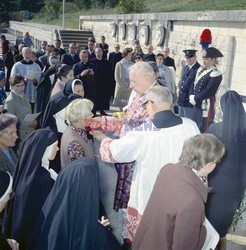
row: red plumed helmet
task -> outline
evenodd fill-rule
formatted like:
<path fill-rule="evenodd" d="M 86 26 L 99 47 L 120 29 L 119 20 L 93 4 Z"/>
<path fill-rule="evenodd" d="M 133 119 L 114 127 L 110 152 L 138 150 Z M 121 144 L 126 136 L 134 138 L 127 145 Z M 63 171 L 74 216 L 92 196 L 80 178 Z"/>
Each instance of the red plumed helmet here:
<path fill-rule="evenodd" d="M 200 37 L 200 42 L 204 42 L 211 43 L 212 41 L 212 35 L 210 29 L 204 29 L 202 32 L 201 36 Z"/>

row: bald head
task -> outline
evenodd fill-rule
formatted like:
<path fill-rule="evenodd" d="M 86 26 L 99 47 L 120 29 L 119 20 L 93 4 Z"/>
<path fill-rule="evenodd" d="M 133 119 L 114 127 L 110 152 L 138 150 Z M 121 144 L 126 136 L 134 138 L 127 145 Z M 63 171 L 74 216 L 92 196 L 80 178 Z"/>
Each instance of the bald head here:
<path fill-rule="evenodd" d="M 97 47 L 95 50 L 95 54 L 97 59 L 101 60 L 102 59 L 102 55 L 103 55 L 102 49 Z"/>
<path fill-rule="evenodd" d="M 142 95 L 155 83 L 156 79 L 156 77 L 152 67 L 146 62 L 136 62 L 130 69 L 130 87 L 134 89 L 137 93 L 137 94 L 141 96 Z"/>
<path fill-rule="evenodd" d="M 145 107 L 151 119 L 153 119 L 156 113 L 166 110 L 172 110 L 172 96 L 168 88 L 161 86 L 153 86 L 146 94 L 146 101 L 143 107 Z"/>

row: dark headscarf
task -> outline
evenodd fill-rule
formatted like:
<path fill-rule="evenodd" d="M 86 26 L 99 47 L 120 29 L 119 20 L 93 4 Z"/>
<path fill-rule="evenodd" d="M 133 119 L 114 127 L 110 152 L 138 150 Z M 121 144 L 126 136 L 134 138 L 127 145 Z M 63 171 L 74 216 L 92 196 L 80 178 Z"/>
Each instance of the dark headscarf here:
<path fill-rule="evenodd" d="M 51 179 L 50 174 L 45 168 L 41 167 L 42 158 L 47 147 L 51 145 L 57 141 L 57 135 L 49 129 L 39 129 L 39 130 L 32 132 L 27 138 L 23 145 L 13 178 L 13 190 L 15 193 L 15 197 L 9 203 L 5 212 L 3 231 L 6 237 L 13 239 L 20 243 L 21 249 L 25 249 L 26 244 L 33 229 L 34 224 L 49 193 L 53 185 L 54 181 Z"/>
<path fill-rule="evenodd" d="M 110 249 L 115 250 L 120 249 L 118 244 L 109 231 L 98 223 L 99 203 L 99 191 L 98 168 L 95 160 L 90 158 L 84 158 L 73 162 L 64 169 L 59 175 L 52 190 L 43 207 L 37 226 L 37 230 L 35 233 L 36 238 L 28 249 L 37 250 L 73 250 L 77 249 L 90 250 Z M 116 245 L 109 246 L 112 241 Z"/>
<path fill-rule="evenodd" d="M 45 110 L 41 126 L 43 128 L 50 127 L 51 129 L 57 133 L 57 128 L 55 118 L 52 116 L 54 115 L 66 107 L 69 103 L 75 99 L 79 98 L 83 98 L 80 96 L 75 94 L 71 94 L 69 97 L 64 95 L 62 94 L 64 93 L 57 93 L 57 94 L 51 97 Z"/>
<path fill-rule="evenodd" d="M 246 140 L 246 117 L 245 112 L 240 95 L 235 91 L 228 91 L 221 97 L 220 102 L 221 107 L 223 114 L 222 124 L 222 128 L 219 133 L 219 136 L 225 140 L 229 142 L 233 142 L 244 141 Z"/>
<path fill-rule="evenodd" d="M 83 84 L 81 80 L 79 79 L 75 79 L 73 80 L 69 80 L 66 84 L 63 92 L 65 96 L 71 96 L 69 95 L 74 94 L 73 89 L 75 85 L 76 82 L 80 82 L 83 87 Z"/>

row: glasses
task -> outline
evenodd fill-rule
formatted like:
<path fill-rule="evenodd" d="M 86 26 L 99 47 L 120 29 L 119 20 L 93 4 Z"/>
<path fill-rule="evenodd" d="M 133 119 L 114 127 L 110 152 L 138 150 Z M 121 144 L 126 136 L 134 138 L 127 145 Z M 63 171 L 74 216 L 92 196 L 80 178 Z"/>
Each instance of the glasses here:
<path fill-rule="evenodd" d="M 135 57 L 135 60 L 139 60 L 143 58 L 140 57 Z"/>
<path fill-rule="evenodd" d="M 13 199 L 15 195 L 15 192 L 13 190 L 9 195 L 9 200 Z"/>
<path fill-rule="evenodd" d="M 149 100 L 146 101 L 146 102 L 142 104 L 142 108 L 145 110 L 147 109 L 147 105 L 150 101 L 150 103 L 155 103 L 153 101 Z"/>

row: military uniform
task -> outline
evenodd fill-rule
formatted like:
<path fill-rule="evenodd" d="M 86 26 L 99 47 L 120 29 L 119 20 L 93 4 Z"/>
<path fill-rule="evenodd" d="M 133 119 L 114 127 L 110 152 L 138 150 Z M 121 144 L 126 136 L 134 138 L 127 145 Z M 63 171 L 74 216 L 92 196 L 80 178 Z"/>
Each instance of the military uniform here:
<path fill-rule="evenodd" d="M 215 66 L 209 67 L 211 68 L 200 67 L 197 72 L 195 81 L 191 88 L 190 94 L 193 94 L 195 103 L 193 110 L 193 119 L 197 124 L 201 132 L 206 131 L 208 127 L 213 121 L 215 112 L 214 108 L 215 102 L 215 95 L 220 84 L 222 80 L 222 76 L 220 71 Z"/>
<path fill-rule="evenodd" d="M 194 82 L 198 68 L 200 67 L 200 64 L 198 62 L 194 62 L 196 63 L 191 67 L 188 65 L 184 66 L 182 70 L 181 79 L 179 85 L 180 90 L 178 99 L 179 113 L 180 116 L 185 117 L 192 118 L 192 110 L 193 106 L 189 101 L 189 95 L 191 86 Z"/>

